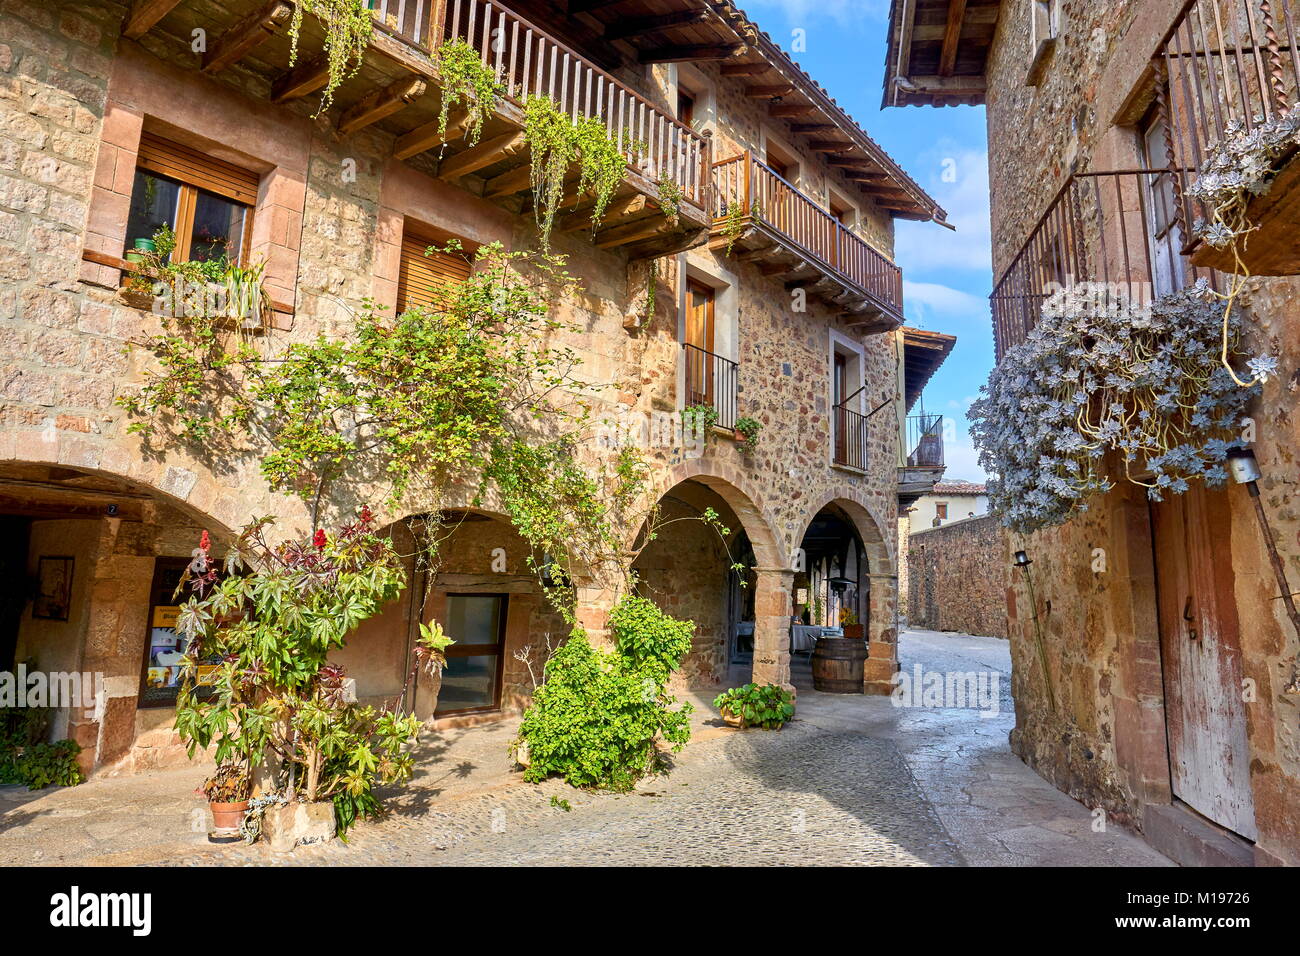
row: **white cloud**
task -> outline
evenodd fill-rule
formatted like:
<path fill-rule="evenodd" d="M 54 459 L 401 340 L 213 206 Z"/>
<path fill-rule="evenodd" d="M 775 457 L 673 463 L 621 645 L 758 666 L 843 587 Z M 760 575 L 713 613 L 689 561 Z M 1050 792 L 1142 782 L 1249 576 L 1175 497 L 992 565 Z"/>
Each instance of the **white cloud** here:
<path fill-rule="evenodd" d="M 932 223 L 897 222 L 896 259 L 909 272 L 964 270 L 991 274 L 991 230 L 989 208 L 988 150 L 957 149 L 953 144 L 940 143 L 920 157 L 920 168 L 930 168 L 930 176 L 917 177 L 923 186 L 946 210 L 949 222 L 956 227 L 956 232 L 950 232 Z M 945 178 L 954 178 L 953 182 L 944 182 Z"/>
<path fill-rule="evenodd" d="M 903 285 L 904 301 L 909 320 L 924 325 L 935 319 L 944 320 L 945 327 L 951 326 L 953 320 L 974 320 L 981 324 L 986 324 L 989 317 L 989 305 L 988 300 L 967 292 L 937 283 L 915 282 L 905 279 Z"/>
<path fill-rule="evenodd" d="M 944 450 L 946 467 L 943 480 L 950 481 L 964 480 L 980 483 L 987 481 L 987 474 L 978 462 L 978 453 L 974 447 L 969 435 L 963 435 L 955 439 L 946 440 Z"/>

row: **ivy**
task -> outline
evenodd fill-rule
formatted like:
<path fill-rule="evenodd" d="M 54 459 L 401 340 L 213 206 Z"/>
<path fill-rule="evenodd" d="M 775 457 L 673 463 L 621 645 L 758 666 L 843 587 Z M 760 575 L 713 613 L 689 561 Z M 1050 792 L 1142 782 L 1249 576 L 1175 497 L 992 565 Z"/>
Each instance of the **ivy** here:
<path fill-rule="evenodd" d="M 675 227 L 679 224 L 681 203 L 684 199 L 684 193 L 680 185 L 674 180 L 667 176 L 662 176 L 658 182 L 660 206 L 668 222 Z"/>
<path fill-rule="evenodd" d="M 744 232 L 746 223 L 746 212 L 742 203 L 738 202 L 728 202 L 722 233 L 727 241 L 725 249 L 725 254 L 730 255 L 735 243 Z"/>
<path fill-rule="evenodd" d="M 526 99 L 524 130 L 531 157 L 530 178 L 534 200 L 534 213 L 544 249 L 548 246 L 556 212 L 563 199 L 569 170 L 575 163 L 579 166 L 578 195 L 592 190 L 595 196 L 591 218 L 594 227 L 598 226 L 609 203 L 624 177 L 628 162 L 598 116 L 570 120 L 549 97 L 534 95 Z"/>
<path fill-rule="evenodd" d="M 322 23 L 325 31 L 324 47 L 328 62 L 328 78 L 323 92 L 317 115 L 327 110 L 332 102 L 334 93 L 340 85 L 359 71 L 366 50 L 373 36 L 373 15 L 363 0 L 297 0 L 288 31 L 291 43 L 289 65 L 293 66 L 296 62 L 302 21 L 305 13 L 310 13 Z"/>
<path fill-rule="evenodd" d="M 441 100 L 438 119 L 440 136 L 445 140 L 450 115 L 454 107 L 468 112 L 464 135 L 469 146 L 478 143 L 484 125 L 494 111 L 497 97 L 506 89 L 492 69 L 484 64 L 480 53 L 462 39 L 454 38 L 443 43 L 434 53 L 432 59 L 441 79 Z"/>
<path fill-rule="evenodd" d="M 1221 313 L 1204 280 L 1193 289 L 1168 295 L 1145 307 L 1106 287 L 1086 284 L 1057 292 L 1044 306 L 1042 319 L 1025 342 L 1007 352 L 968 413 L 982 466 L 997 477 L 989 482 L 990 501 L 1006 525 L 1023 534 L 1062 522 L 1087 508 L 1088 497 L 1115 487 L 1107 466 L 1109 451 L 1123 464 L 1122 478 L 1146 488 L 1151 500 L 1186 491 L 1193 479 L 1218 487 L 1228 480 L 1224 462 L 1230 448 L 1243 445 L 1239 435 L 1246 406 L 1259 387 L 1240 388 L 1218 359 Z M 1242 358 L 1236 350 L 1240 321 L 1231 317 L 1229 357 Z"/>

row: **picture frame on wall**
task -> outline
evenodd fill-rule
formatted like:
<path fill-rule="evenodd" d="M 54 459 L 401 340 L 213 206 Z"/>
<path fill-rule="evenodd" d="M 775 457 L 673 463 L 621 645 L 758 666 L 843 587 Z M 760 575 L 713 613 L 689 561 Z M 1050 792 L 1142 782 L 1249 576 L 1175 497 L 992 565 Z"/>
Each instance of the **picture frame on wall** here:
<path fill-rule="evenodd" d="M 74 567 L 74 558 L 70 556 L 41 556 L 38 562 L 37 592 L 33 602 L 33 617 L 46 620 L 69 621 Z"/>

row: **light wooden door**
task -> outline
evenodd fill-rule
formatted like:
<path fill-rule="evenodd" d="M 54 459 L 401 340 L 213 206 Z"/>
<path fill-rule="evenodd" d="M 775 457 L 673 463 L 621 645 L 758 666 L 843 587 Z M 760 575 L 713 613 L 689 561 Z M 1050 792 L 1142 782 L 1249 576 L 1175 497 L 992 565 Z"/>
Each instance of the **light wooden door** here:
<path fill-rule="evenodd" d="M 1159 621 L 1172 787 L 1175 796 L 1209 819 L 1253 841 L 1257 835 L 1249 776 L 1249 757 L 1238 623 L 1235 606 L 1230 548 L 1229 490 L 1193 486 L 1188 492 L 1151 505 L 1155 543 Z"/>
<path fill-rule="evenodd" d="M 713 357 L 715 342 L 715 295 L 713 289 L 690 280 L 687 287 L 688 303 L 686 326 L 686 343 L 694 348 L 686 349 L 688 405 L 705 404 L 712 406 L 714 398 L 714 378 Z"/>

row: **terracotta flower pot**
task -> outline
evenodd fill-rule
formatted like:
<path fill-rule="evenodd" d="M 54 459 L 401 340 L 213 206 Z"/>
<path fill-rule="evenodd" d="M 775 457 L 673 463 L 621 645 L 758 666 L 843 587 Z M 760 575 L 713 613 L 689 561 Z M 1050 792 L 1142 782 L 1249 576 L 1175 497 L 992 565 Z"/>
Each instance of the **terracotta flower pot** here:
<path fill-rule="evenodd" d="M 745 724 L 744 717 L 738 714 L 734 714 L 730 711 L 724 710 L 722 714 L 725 723 L 732 727 L 743 728 Z"/>
<path fill-rule="evenodd" d="M 237 830 L 242 824 L 249 807 L 249 800 L 233 803 L 210 802 L 209 805 L 212 815 L 215 829 L 222 830 Z"/>

